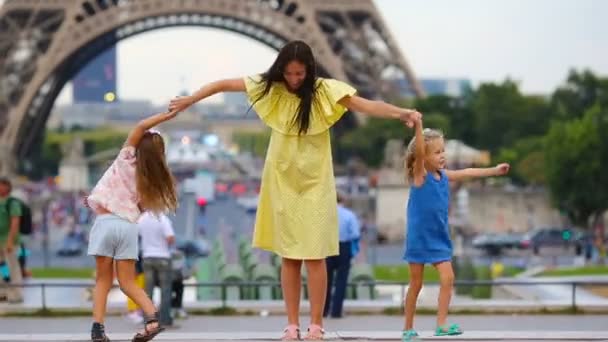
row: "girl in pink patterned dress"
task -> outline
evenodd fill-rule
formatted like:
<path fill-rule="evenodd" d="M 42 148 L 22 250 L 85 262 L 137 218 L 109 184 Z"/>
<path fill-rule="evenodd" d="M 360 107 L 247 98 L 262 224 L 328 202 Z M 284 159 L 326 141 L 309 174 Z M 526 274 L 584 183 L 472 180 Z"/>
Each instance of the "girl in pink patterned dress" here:
<path fill-rule="evenodd" d="M 90 339 L 95 342 L 106 342 L 110 341 L 105 334 L 104 321 L 108 294 L 113 284 L 113 265 L 116 264 L 116 273 L 121 290 L 138 305 L 142 308 L 144 315 L 144 329 L 136 334 L 132 341 L 138 342 L 149 341 L 164 329 L 158 323 L 157 311 L 152 301 L 135 282 L 135 262 L 138 257 L 138 230 L 136 223 L 143 210 L 158 213 L 176 210 L 177 202 L 174 181 L 166 163 L 164 143 L 160 133 L 149 131 L 153 127 L 176 116 L 177 111 L 155 114 L 139 122 L 131 132 L 115 160 L 103 175 L 86 200 L 87 205 L 98 215 L 90 232 L 88 254 L 96 257 L 96 281 L 93 299 L 93 322 Z"/>

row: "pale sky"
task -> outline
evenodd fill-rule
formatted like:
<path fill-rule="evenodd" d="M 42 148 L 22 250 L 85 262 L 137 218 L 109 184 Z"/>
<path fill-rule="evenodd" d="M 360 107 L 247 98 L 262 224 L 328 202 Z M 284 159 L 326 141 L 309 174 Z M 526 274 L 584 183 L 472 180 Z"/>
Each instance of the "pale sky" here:
<path fill-rule="evenodd" d="M 608 13 L 608 1 L 591 0 L 375 0 L 376 5 L 406 58 L 419 78 L 468 78 L 475 84 L 486 81 L 499 82 L 508 77 L 518 82 L 525 93 L 547 94 L 564 80 L 570 68 L 588 68 L 601 75 L 608 76 L 608 25 L 605 21 Z M 148 99 L 157 104 L 162 104 L 185 88 L 190 92 L 203 84 L 217 79 L 242 76 L 266 70 L 276 55 L 275 51 L 247 37 L 226 31 L 207 28 L 184 27 L 163 29 L 141 34 L 118 42 L 118 97 L 125 99 Z M 60 103 L 71 101 L 71 90 L 68 85 L 60 96 Z"/>

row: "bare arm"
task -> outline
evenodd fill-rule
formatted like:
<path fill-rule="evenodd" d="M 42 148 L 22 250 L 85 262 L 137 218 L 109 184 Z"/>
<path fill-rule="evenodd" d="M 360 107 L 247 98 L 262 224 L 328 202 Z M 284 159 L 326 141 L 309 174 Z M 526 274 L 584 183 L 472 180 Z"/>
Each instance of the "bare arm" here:
<path fill-rule="evenodd" d="M 466 179 L 487 177 L 498 176 L 504 175 L 508 173 L 510 166 L 508 163 L 503 163 L 491 168 L 470 168 L 459 170 L 445 170 L 447 176 L 450 181 L 461 181 Z"/>
<path fill-rule="evenodd" d="M 189 96 L 179 97 L 170 101 L 169 110 L 176 110 L 179 112 L 184 110 L 195 103 L 215 94 L 225 92 L 242 92 L 246 91 L 245 81 L 241 78 L 235 79 L 227 79 L 215 81 L 205 85 L 191 95 Z"/>
<path fill-rule="evenodd" d="M 175 237 L 173 234 L 172 236 L 168 236 L 166 239 L 168 245 L 171 246 L 175 244 Z"/>
<path fill-rule="evenodd" d="M 173 111 L 169 112 L 166 112 L 155 114 L 147 118 L 142 120 L 133 128 L 129 134 L 125 143 L 125 146 L 137 146 L 146 131 L 151 128 L 163 122 L 171 119 L 177 115 L 178 111 Z"/>
<path fill-rule="evenodd" d="M 415 120 L 422 115 L 415 110 L 402 108 L 380 101 L 369 100 L 356 95 L 354 96 L 347 96 L 338 101 L 342 105 L 352 111 L 363 113 L 374 117 L 390 119 L 398 119 L 405 123 L 410 127 L 413 127 Z"/>
<path fill-rule="evenodd" d="M 19 228 L 21 216 L 11 216 L 10 223 L 10 228 L 6 246 L 7 246 L 7 248 L 8 252 L 12 252 L 16 238 L 17 237 L 19 233 Z"/>
<path fill-rule="evenodd" d="M 418 187 L 423 184 L 426 173 L 424 166 L 424 162 L 426 150 L 426 145 L 424 139 L 423 133 L 422 120 L 417 120 L 415 123 L 415 149 L 414 153 L 415 155 L 415 159 L 414 163 L 413 170 L 414 185 Z"/>
<path fill-rule="evenodd" d="M 175 232 L 173 228 L 173 226 L 169 218 L 163 215 L 161 218 L 161 222 L 163 225 L 163 229 L 166 239 L 168 246 L 172 246 L 174 245 L 176 240 L 175 237 Z"/>

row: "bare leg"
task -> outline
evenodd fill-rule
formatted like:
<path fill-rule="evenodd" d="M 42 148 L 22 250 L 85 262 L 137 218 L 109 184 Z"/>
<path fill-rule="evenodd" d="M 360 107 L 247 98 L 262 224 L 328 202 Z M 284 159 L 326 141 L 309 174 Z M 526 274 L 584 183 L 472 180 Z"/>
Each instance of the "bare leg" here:
<path fill-rule="evenodd" d="M 153 304 L 153 303 L 142 288 L 138 286 L 135 280 L 135 273 L 134 260 L 117 260 L 116 263 L 117 275 L 121 290 L 139 306 L 140 306 L 146 316 L 152 316 L 156 313 L 156 309 Z"/>
<path fill-rule="evenodd" d="M 113 259 L 110 257 L 96 256 L 96 281 L 93 293 L 93 321 L 99 323 L 103 324 L 105 319 L 105 315 L 107 303 L 107 297 L 113 282 Z"/>
<path fill-rule="evenodd" d="M 422 287 L 423 279 L 424 268 L 424 264 L 418 264 L 410 263 L 409 268 L 410 280 L 406 297 L 405 302 L 405 325 L 404 330 L 408 330 L 413 329 L 414 318 L 416 309 L 416 305 L 418 296 Z"/>
<path fill-rule="evenodd" d="M 317 260 L 306 260 L 305 263 L 307 268 L 308 282 L 308 287 L 310 306 L 311 324 L 322 326 L 323 322 L 323 311 L 326 299 L 327 281 L 327 271 L 325 263 L 325 259 L 321 259 Z"/>
<path fill-rule="evenodd" d="M 287 312 L 288 324 L 299 326 L 299 313 L 301 290 L 301 270 L 302 260 L 282 258 L 281 277 L 281 285 Z"/>
<path fill-rule="evenodd" d="M 117 275 L 121 290 L 139 306 L 141 307 L 144 313 L 145 317 L 155 317 L 156 313 L 156 309 L 151 299 L 147 295 L 143 288 L 138 286 L 135 280 L 135 260 L 117 260 L 116 265 Z M 159 326 L 157 322 L 146 325 L 150 329 L 155 329 Z M 140 334 L 145 335 L 146 334 L 145 330 L 140 332 Z"/>
<path fill-rule="evenodd" d="M 440 288 L 438 300 L 437 322 L 437 326 L 440 327 L 446 325 L 447 317 L 453 289 L 454 278 L 454 274 L 451 262 L 449 261 L 445 261 L 434 265 L 439 272 L 440 284 Z"/>

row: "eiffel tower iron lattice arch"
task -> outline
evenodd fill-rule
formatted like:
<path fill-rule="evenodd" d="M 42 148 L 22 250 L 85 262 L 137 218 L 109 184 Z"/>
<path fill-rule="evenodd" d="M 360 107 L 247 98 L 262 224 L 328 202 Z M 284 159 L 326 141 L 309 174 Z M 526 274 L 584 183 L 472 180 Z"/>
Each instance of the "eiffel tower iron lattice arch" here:
<path fill-rule="evenodd" d="M 172 26 L 200 26 L 221 28 L 247 36 L 277 50 L 288 41 L 298 39 L 306 41 L 313 49 L 322 74 L 351 82 L 365 97 L 385 97 L 395 92 L 395 87 L 387 78 L 405 78 L 410 93 L 414 96 L 423 96 L 422 89 L 371 0 L 92 0 L 6 0 L 0 10 L 0 174 L 13 172 L 17 160 L 26 157 L 41 135 L 54 102 L 64 85 L 93 58 L 122 39 L 147 31 Z M 357 123 L 352 119 L 350 125 Z"/>

